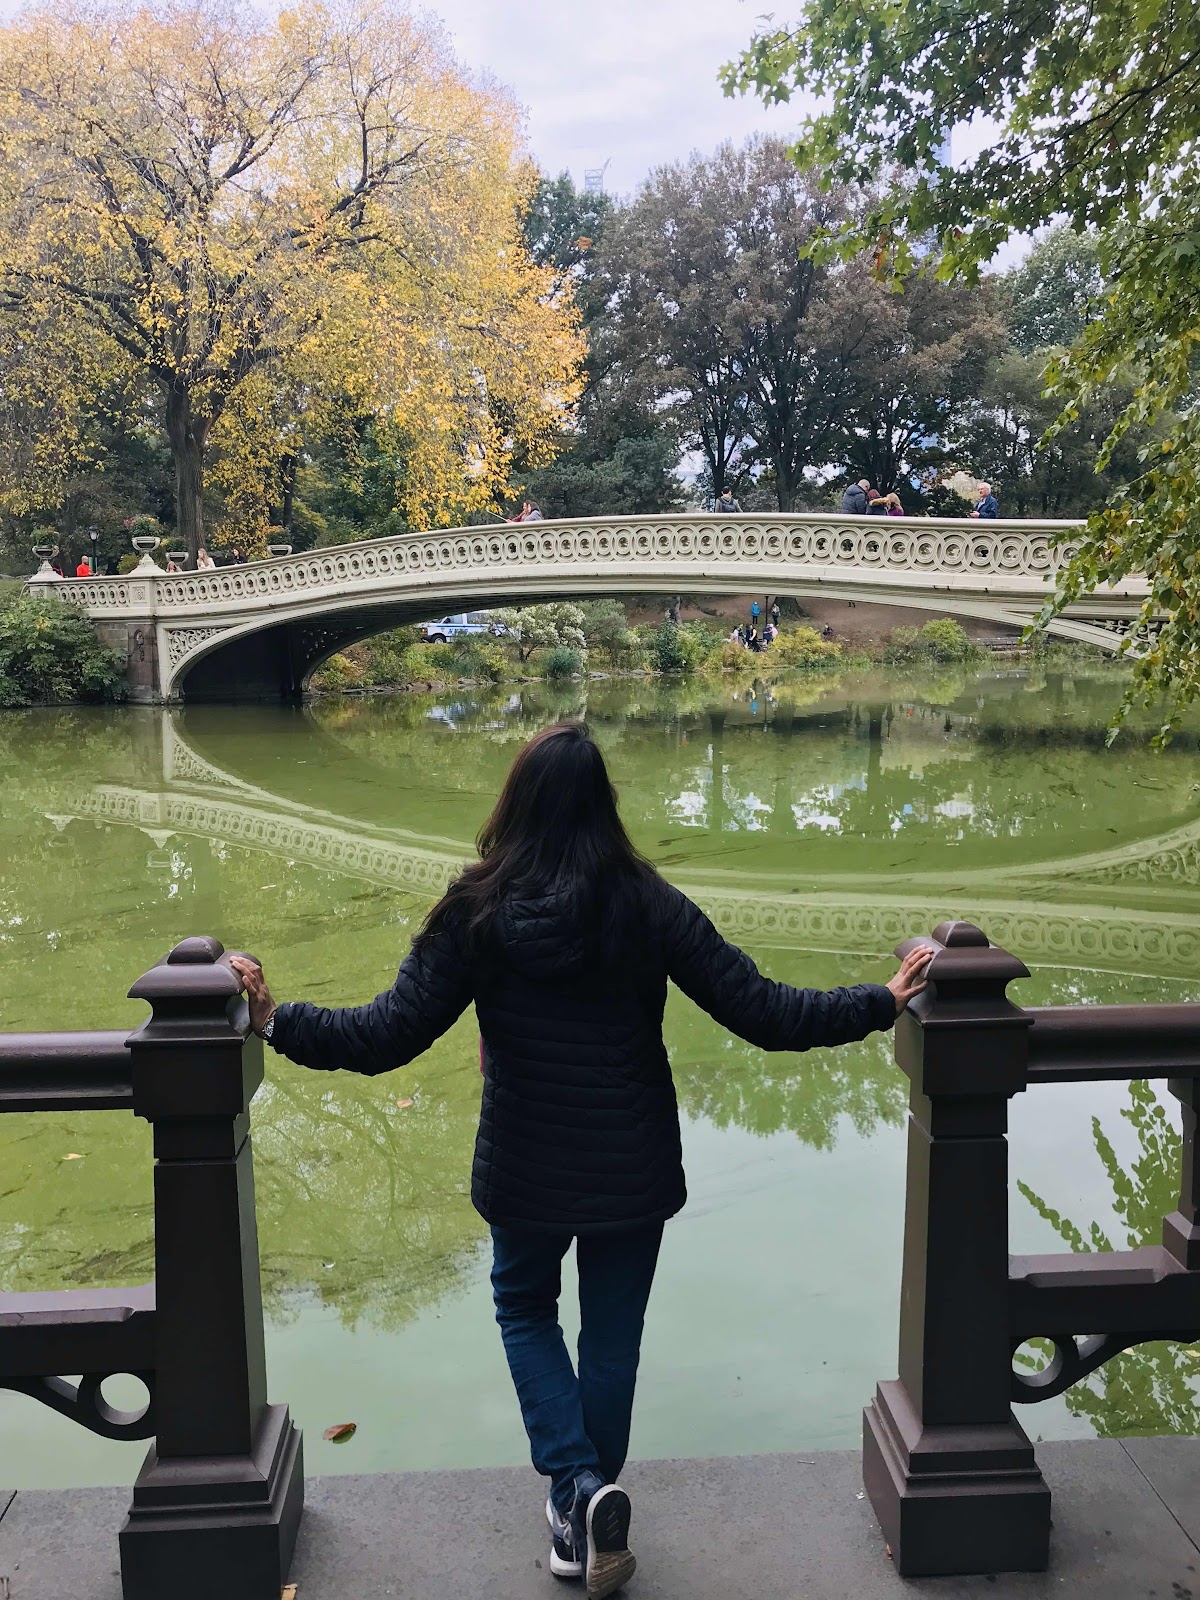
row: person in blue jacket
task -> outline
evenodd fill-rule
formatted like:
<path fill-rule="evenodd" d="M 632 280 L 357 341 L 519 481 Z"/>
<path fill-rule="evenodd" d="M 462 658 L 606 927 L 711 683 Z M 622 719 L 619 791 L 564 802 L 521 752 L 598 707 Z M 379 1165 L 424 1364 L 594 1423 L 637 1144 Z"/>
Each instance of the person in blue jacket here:
<path fill-rule="evenodd" d="M 474 1002 L 481 1040 L 482 1103 L 472 1171 L 472 1201 L 491 1229 L 496 1312 L 535 1467 L 549 1482 L 550 1566 L 558 1577 L 582 1577 L 590 1600 L 613 1594 L 635 1571 L 629 1545 L 630 1499 L 616 1481 L 625 1463 L 644 1319 L 665 1224 L 686 1202 L 677 1100 L 662 1030 L 668 980 L 729 1030 L 766 1050 L 803 1050 L 849 1043 L 888 1027 L 923 983 L 931 949 L 914 950 L 889 982 L 818 991 L 770 980 L 634 848 L 624 828 L 602 755 L 583 723 L 567 723 L 544 730 L 521 749 L 478 841 L 479 854 L 433 907 L 390 989 L 364 1005 L 334 1008 L 303 1002 L 275 1004 L 260 965 L 244 957 L 230 958 L 248 991 L 251 1026 L 278 1051 L 304 1067 L 380 1075 L 420 1056 Z M 572 1365 L 558 1320 L 561 1261 L 576 1244 L 581 1322 L 577 1367 Z"/>
<path fill-rule="evenodd" d="M 991 490 L 991 486 L 986 483 L 979 483 L 979 497 L 977 505 L 970 513 L 971 517 L 990 519 L 998 518 L 998 502 Z"/>

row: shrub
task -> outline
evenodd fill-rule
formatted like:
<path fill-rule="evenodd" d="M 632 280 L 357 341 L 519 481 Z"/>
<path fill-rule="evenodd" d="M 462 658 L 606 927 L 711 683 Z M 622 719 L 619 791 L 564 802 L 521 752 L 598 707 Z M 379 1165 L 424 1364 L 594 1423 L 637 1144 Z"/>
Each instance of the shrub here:
<path fill-rule="evenodd" d="M 0 706 L 22 706 L 36 703 L 117 701 L 126 694 L 125 663 L 119 654 L 101 644 L 90 621 L 73 607 L 52 599 L 21 594 L 0 609 Z"/>
<path fill-rule="evenodd" d="M 582 658 L 580 652 L 568 646 L 560 645 L 550 650 L 542 662 L 542 673 L 548 680 L 563 680 L 578 676 L 582 670 Z"/>
<path fill-rule="evenodd" d="M 460 676 L 493 683 L 499 682 L 505 675 L 507 663 L 504 652 L 498 645 L 475 636 L 463 636 L 453 642 L 451 646 L 458 665 L 457 669 Z"/>
<path fill-rule="evenodd" d="M 768 655 L 774 664 L 792 667 L 810 667 L 823 666 L 840 659 L 843 653 L 841 645 L 835 641 L 823 639 L 815 629 L 804 625 L 778 635 L 768 649 Z"/>
<path fill-rule="evenodd" d="M 337 692 L 361 685 L 365 679 L 365 672 L 363 666 L 344 653 L 337 653 L 328 658 L 318 670 L 313 679 L 314 687 L 331 692 Z"/>
<path fill-rule="evenodd" d="M 136 552 L 128 552 L 119 558 L 117 569 L 118 575 L 124 575 L 134 571 L 141 558 Z"/>
<path fill-rule="evenodd" d="M 960 624 L 951 618 L 935 618 L 919 629 L 912 627 L 898 627 L 892 630 L 885 653 L 885 659 L 892 662 L 915 664 L 930 662 L 941 664 L 966 662 L 975 658 L 979 653 Z"/>
<path fill-rule="evenodd" d="M 710 662 L 723 669 L 735 669 L 744 670 L 750 668 L 756 660 L 755 654 L 738 642 L 727 638 L 720 645 L 708 658 Z"/>
<path fill-rule="evenodd" d="M 961 624 L 950 618 L 936 618 L 925 624 L 919 632 L 922 643 L 932 659 L 940 663 L 967 661 L 974 653 L 974 647 Z"/>
<path fill-rule="evenodd" d="M 658 625 L 649 641 L 648 652 L 651 668 L 658 672 L 693 672 L 704 657 L 709 646 L 707 631 L 693 624 L 680 625 L 668 620 Z"/>
<path fill-rule="evenodd" d="M 384 635 L 370 641 L 365 650 L 364 682 L 371 687 L 383 688 L 392 687 L 407 687 L 412 681 L 408 658 L 412 645 L 403 641 L 397 641 L 390 635 Z"/>

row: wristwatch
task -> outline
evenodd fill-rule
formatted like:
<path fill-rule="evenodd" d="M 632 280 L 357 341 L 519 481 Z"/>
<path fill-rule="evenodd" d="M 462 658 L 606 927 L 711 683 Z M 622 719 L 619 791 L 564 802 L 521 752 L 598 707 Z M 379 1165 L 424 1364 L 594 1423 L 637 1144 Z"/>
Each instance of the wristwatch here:
<path fill-rule="evenodd" d="M 260 1036 L 265 1042 L 271 1042 L 274 1030 L 276 1013 L 273 1011 L 264 1024 Z"/>

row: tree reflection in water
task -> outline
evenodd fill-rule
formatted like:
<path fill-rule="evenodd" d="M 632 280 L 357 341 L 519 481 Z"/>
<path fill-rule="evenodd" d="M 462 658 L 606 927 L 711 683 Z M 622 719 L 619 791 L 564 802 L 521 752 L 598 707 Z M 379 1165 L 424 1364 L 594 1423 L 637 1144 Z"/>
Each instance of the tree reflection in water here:
<path fill-rule="evenodd" d="M 1114 1212 L 1123 1225 L 1124 1239 L 1115 1243 L 1096 1221 L 1084 1229 L 1060 1213 L 1022 1181 L 1018 1190 L 1073 1252 L 1132 1249 L 1161 1242 L 1163 1217 L 1176 1208 L 1178 1196 L 1180 1135 L 1149 1082 L 1139 1081 L 1129 1084 L 1129 1103 L 1121 1113 L 1136 1135 L 1140 1150 L 1132 1164 L 1120 1158 L 1097 1118 L 1091 1119 L 1094 1145 L 1112 1191 Z M 1072 1415 L 1087 1419 L 1099 1437 L 1200 1433 L 1200 1352 L 1193 1346 L 1161 1341 L 1142 1345 L 1119 1355 L 1065 1393 L 1065 1402 Z"/>
<path fill-rule="evenodd" d="M 1177 754 L 1158 759 L 1132 742 L 1104 757 L 1073 740 L 1061 754 L 1025 753 L 1020 730 L 1062 718 L 1101 728 L 1111 691 L 1050 694 L 961 672 L 899 683 L 795 677 L 776 683 L 643 682 L 321 704 L 301 713 L 258 708 L 17 714 L 0 722 L 0 1026 L 136 1026 L 142 1011 L 122 999 L 131 980 L 179 938 L 205 928 L 269 961 L 277 991 L 339 1004 L 387 985 L 434 893 L 413 893 L 369 867 L 416 846 L 445 874 L 461 859 L 520 741 L 557 716 L 589 714 L 610 757 L 636 841 L 774 976 L 823 987 L 882 973 L 896 939 L 966 913 L 1032 963 L 1049 958 L 1071 973 L 1070 999 L 1151 999 L 1194 970 L 1196 883 L 1184 861 L 1173 922 L 1137 842 L 1177 830 L 1194 814 L 1193 767 Z M 265 1294 L 277 1322 L 317 1298 L 348 1324 L 396 1328 L 457 1290 L 485 1235 L 466 1192 L 479 1095 L 471 1014 L 412 1068 L 378 1080 L 311 1074 L 275 1059 L 253 1109 Z M 97 1114 L 0 1119 L 0 1285 L 13 1289 L 142 1281 L 152 1273 L 149 1136 L 131 1117 Z M 684 1114 L 720 1129 L 790 1135 L 815 1151 L 902 1122 L 905 1093 L 886 1038 L 805 1057 L 767 1054 L 731 1038 L 679 996 L 670 998 L 666 1032 Z M 1107 882 L 1068 858 L 1129 847 L 1134 876 Z M 1078 927 L 1107 930 L 1084 960 L 1068 940 Z M 169 732 L 189 746 L 182 772 L 165 770 Z M 361 846 L 362 863 L 328 864 L 337 839 Z M 131 810 L 113 819 L 93 800 L 119 788 Z M 1047 1000 L 1050 979 L 1037 972 L 1020 999 Z M 1047 877 L 1009 879 L 1047 861 Z"/>

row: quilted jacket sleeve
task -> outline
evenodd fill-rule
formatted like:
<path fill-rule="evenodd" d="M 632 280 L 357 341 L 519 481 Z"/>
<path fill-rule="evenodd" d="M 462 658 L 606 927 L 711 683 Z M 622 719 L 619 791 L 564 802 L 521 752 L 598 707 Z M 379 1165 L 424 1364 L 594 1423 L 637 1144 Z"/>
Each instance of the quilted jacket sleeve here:
<path fill-rule="evenodd" d="M 276 1050 L 298 1064 L 322 1070 L 344 1069 L 374 1076 L 413 1061 L 450 1028 L 473 998 L 470 966 L 462 947 L 450 929 L 412 949 L 400 968 L 393 987 L 362 1006 L 329 1009 L 304 1002 L 279 1004 L 271 1043 Z"/>
<path fill-rule="evenodd" d="M 874 1031 L 892 1028 L 896 1014 L 894 997 L 885 986 L 865 984 L 825 991 L 801 989 L 763 977 L 745 952 L 724 940 L 707 916 L 678 890 L 668 888 L 663 908 L 663 941 L 668 975 L 688 997 L 732 1032 L 763 1049 L 799 1051 L 857 1041 Z"/>

